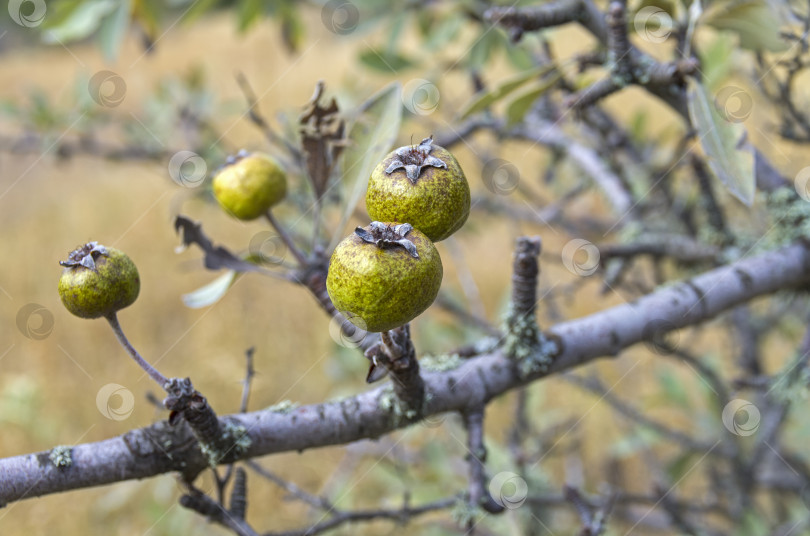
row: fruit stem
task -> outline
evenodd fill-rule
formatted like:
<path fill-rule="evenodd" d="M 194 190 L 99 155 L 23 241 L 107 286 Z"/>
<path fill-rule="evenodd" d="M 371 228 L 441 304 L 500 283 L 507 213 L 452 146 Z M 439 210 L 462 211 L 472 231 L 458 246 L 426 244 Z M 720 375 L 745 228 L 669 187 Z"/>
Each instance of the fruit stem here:
<path fill-rule="evenodd" d="M 130 343 L 123 331 L 118 320 L 116 312 L 105 316 L 117 338 L 119 342 L 129 354 L 148 375 L 164 389 L 165 389 L 169 380 L 165 377 L 144 359 Z"/>
<path fill-rule="evenodd" d="M 279 235 L 283 242 L 296 258 L 302 268 L 308 264 L 306 257 L 293 241 L 291 237 L 275 217 L 269 208 L 265 214 L 265 215 L 271 225 Z"/>

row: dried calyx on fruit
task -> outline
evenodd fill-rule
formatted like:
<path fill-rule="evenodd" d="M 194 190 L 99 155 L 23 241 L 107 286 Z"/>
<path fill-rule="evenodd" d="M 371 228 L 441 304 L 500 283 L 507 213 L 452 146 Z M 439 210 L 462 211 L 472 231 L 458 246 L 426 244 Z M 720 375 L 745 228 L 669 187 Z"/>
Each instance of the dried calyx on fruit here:
<path fill-rule="evenodd" d="M 406 173 L 406 177 L 414 184 L 416 183 L 423 167 L 430 166 L 447 169 L 447 164 L 442 160 L 431 154 L 433 137 L 432 136 L 422 140 L 419 146 L 408 146 L 402 147 L 394 151 L 397 158 L 391 162 L 385 170 L 386 174 L 390 174 L 399 169 L 404 169 Z"/>
<path fill-rule="evenodd" d="M 84 318 L 96 318 L 110 315 L 134 303 L 138 296 L 140 288 L 140 279 L 136 266 L 126 254 L 114 248 L 106 247 L 95 242 L 90 242 L 72 251 L 66 261 L 59 261 L 65 267 L 59 281 L 59 293 L 64 306 L 74 315 Z"/>
<path fill-rule="evenodd" d="M 470 204 L 470 190 L 462 169 L 451 153 L 442 147 L 433 144 L 433 137 L 427 137 L 420 144 L 402 147 L 390 153 L 374 170 L 370 178 L 366 198 L 366 205 L 369 215 L 376 221 L 408 222 L 435 242 L 449 237 L 464 224 L 469 214 Z"/>
<path fill-rule="evenodd" d="M 335 307 L 359 328 L 372 332 L 386 331 L 403 325 L 417 316 L 430 306 L 437 296 L 442 281 L 442 264 L 438 253 L 430 238 L 408 224 L 374 222 L 366 227 L 359 227 L 337 246 L 331 257 L 326 284 L 328 293 Z"/>
<path fill-rule="evenodd" d="M 374 244 L 378 247 L 382 248 L 403 247 L 413 258 L 419 258 L 418 252 L 415 246 L 406 236 L 414 228 L 409 224 L 400 224 L 392 227 L 377 221 L 370 223 L 370 230 L 367 230 L 362 227 L 357 227 L 354 232 L 365 242 Z"/>

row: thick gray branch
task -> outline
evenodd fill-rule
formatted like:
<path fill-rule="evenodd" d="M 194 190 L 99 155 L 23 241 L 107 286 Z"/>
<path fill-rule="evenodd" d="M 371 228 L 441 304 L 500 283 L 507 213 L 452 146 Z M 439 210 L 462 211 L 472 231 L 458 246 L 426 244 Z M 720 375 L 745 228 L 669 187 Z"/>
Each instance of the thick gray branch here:
<path fill-rule="evenodd" d="M 810 282 L 810 252 L 804 245 L 793 245 L 712 270 L 694 278 L 665 287 L 633 302 L 616 306 L 586 317 L 557 325 L 549 331 L 561 344 L 562 350 L 547 371 L 518 377 L 512 362 L 498 351 L 467 360 L 458 369 L 423 374 L 427 397 L 423 416 L 480 407 L 501 394 L 542 377 L 579 366 L 604 356 L 611 356 L 661 330 L 661 326 L 672 329 L 699 324 L 741 303 L 782 290 L 795 288 Z M 55 467 L 47 452 L 0 459 L 0 504 L 57 492 L 152 476 L 177 470 L 190 478 L 206 467 L 206 460 L 184 426 L 169 431 L 163 422 L 111 439 L 72 447 L 70 466 Z M 396 410 L 390 387 L 381 387 L 343 400 L 301 407 L 289 412 L 259 411 L 222 418 L 245 427 L 251 442 L 241 457 L 248 458 L 274 453 L 350 443 L 361 439 L 378 437 L 413 423 Z M 650 322 L 655 322 L 655 330 L 650 330 Z"/>

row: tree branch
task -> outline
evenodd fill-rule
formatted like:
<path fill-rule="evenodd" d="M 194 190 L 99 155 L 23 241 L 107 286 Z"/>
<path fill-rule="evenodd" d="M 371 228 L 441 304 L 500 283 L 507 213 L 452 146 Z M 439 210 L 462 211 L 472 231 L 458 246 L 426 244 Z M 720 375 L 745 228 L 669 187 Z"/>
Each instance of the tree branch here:
<path fill-rule="evenodd" d="M 670 285 L 630 303 L 621 304 L 586 317 L 556 325 L 549 333 L 559 344 L 560 350 L 548 368 L 519 376 L 507 357 L 498 349 L 464 361 L 457 369 L 423 374 L 426 396 L 422 416 L 483 406 L 497 396 L 537 379 L 582 365 L 604 356 L 613 356 L 649 335 L 648 322 L 655 321 L 673 330 L 704 322 L 739 304 L 774 292 L 796 288 L 810 282 L 810 252 L 805 245 L 795 244 L 709 271 L 692 279 Z M 208 461 L 185 424 L 170 428 L 164 421 L 114 438 L 72 447 L 69 465 L 56 466 L 49 459 L 49 451 L 0 459 L 0 504 L 70 490 L 153 476 L 175 470 L 192 477 L 208 466 Z M 375 438 L 412 423 L 393 412 L 390 403 L 390 387 L 381 387 L 345 399 L 321 404 L 302 406 L 287 412 L 262 411 L 223 417 L 230 428 L 245 427 L 244 447 L 221 461 L 225 463 L 275 453 L 348 443 L 367 438 Z"/>

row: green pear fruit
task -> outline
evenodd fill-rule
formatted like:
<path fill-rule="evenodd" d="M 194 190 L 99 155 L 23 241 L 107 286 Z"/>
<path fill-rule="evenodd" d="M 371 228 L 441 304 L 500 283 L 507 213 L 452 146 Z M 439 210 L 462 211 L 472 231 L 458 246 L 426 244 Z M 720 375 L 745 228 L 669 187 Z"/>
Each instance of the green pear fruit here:
<path fill-rule="evenodd" d="M 136 265 L 126 254 L 117 249 L 100 245 L 96 242 L 90 242 L 71 252 L 67 261 L 59 262 L 64 268 L 58 284 L 59 294 L 62 302 L 69 312 L 81 318 L 96 318 L 110 315 L 136 302 L 140 288 L 140 280 Z"/>
<path fill-rule="evenodd" d="M 372 332 L 386 331 L 406 324 L 427 309 L 434 301 L 441 285 L 443 270 L 440 255 L 429 238 L 409 224 L 383 223 L 374 221 L 367 227 L 358 227 L 353 234 L 340 242 L 331 256 L 326 283 L 327 291 L 335 307 L 359 328 Z"/>
<path fill-rule="evenodd" d="M 451 153 L 442 147 L 433 145 L 432 137 L 424 139 L 418 146 L 406 146 L 389 153 L 383 161 L 375 167 L 370 178 L 366 198 L 366 206 L 368 213 L 373 220 L 409 223 L 435 242 L 445 239 L 462 227 L 469 214 L 471 198 L 469 186 L 462 169 Z"/>
<path fill-rule="evenodd" d="M 284 199 L 287 189 L 286 174 L 277 161 L 268 155 L 240 153 L 236 158 L 232 158 L 217 174 L 213 180 L 213 190 L 215 198 L 228 213 L 241 220 L 253 220 L 263 215 L 272 207 Z"/>

